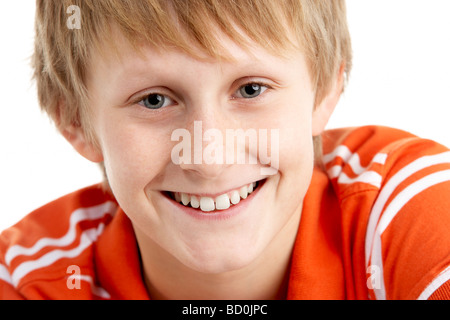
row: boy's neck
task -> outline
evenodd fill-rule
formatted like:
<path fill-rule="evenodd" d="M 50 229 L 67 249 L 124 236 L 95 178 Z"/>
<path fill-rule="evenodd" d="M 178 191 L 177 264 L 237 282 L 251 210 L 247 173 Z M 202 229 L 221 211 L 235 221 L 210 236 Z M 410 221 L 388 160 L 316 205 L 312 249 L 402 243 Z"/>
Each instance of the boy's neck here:
<path fill-rule="evenodd" d="M 135 230 L 141 252 L 143 275 L 150 298 L 154 300 L 250 300 L 278 300 L 286 298 L 288 287 L 291 255 L 296 236 L 300 215 L 294 215 L 289 224 L 285 226 L 282 237 L 275 239 L 258 258 L 249 265 L 242 269 L 219 274 L 207 274 L 198 272 L 185 266 L 150 240 L 135 227 Z M 146 250 L 142 250 L 143 246 Z"/>
<path fill-rule="evenodd" d="M 263 300 L 278 300 L 285 299 L 287 294 L 289 271 L 289 262 L 283 269 L 278 271 L 278 273 L 271 276 L 263 275 L 257 272 L 249 273 L 239 271 L 226 274 L 207 275 L 194 272 L 184 273 L 175 278 L 171 278 L 170 283 L 163 281 L 170 278 L 159 276 L 161 281 L 150 280 L 145 274 L 145 283 L 151 299 L 156 300 Z M 271 265 L 266 267 L 274 273 L 275 269 L 271 269 Z M 158 284 L 154 285 L 155 281 Z"/>

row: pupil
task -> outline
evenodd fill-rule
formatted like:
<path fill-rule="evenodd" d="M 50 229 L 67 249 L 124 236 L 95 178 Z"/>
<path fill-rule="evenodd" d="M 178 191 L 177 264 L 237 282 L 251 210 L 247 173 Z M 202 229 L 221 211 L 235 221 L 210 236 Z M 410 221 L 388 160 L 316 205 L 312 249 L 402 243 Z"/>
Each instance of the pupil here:
<path fill-rule="evenodd" d="M 152 95 L 150 96 L 149 97 L 149 103 L 152 105 L 157 105 L 161 102 L 162 98 L 161 96 L 157 95 Z"/>
<path fill-rule="evenodd" d="M 155 109 L 160 108 L 164 103 L 164 97 L 160 95 L 156 94 L 155 94 L 148 96 L 146 100 L 145 99 L 145 104 L 148 108 Z"/>
<path fill-rule="evenodd" d="M 259 93 L 260 89 L 260 86 L 257 84 L 250 84 L 245 87 L 245 93 L 249 96 L 253 96 L 258 93 Z"/>

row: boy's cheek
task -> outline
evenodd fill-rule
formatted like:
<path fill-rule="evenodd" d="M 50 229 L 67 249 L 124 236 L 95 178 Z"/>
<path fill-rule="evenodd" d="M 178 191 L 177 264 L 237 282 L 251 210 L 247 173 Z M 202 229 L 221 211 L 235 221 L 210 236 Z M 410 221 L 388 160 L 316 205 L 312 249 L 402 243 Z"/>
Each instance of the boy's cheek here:
<path fill-rule="evenodd" d="M 313 160 L 313 139 L 311 132 L 310 125 L 307 123 L 303 123 L 299 122 L 293 122 L 291 125 L 287 124 L 284 128 L 280 129 L 279 139 L 280 143 L 279 142 L 280 165 L 282 165 L 281 159 L 290 164 L 295 168 L 299 164 Z"/>
<path fill-rule="evenodd" d="M 138 188 L 143 189 L 157 174 L 163 170 L 165 165 L 170 161 L 170 145 L 167 143 L 163 143 L 164 139 L 149 135 L 135 134 L 137 135 L 129 134 L 111 136 L 108 141 L 108 145 L 104 147 L 105 162 L 105 166 L 107 170 L 108 178 L 118 183 L 126 185 L 131 188 Z"/>

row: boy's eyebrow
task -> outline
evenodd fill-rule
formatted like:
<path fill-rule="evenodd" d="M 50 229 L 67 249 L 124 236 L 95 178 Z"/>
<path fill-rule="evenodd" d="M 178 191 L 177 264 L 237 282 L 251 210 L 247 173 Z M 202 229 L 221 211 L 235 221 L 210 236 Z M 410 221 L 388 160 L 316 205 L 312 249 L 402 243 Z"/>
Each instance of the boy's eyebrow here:
<path fill-rule="evenodd" d="M 177 74 L 173 71 L 169 74 L 164 71 L 164 68 L 156 67 L 150 62 L 147 64 L 131 64 L 131 66 L 125 66 L 121 68 L 116 75 L 111 75 L 109 81 L 111 85 L 121 91 L 132 91 L 141 85 L 163 85 L 159 83 L 159 81 L 166 82 L 175 78 L 179 79 L 181 74 Z M 257 61 L 250 61 L 250 60 L 243 63 L 233 63 L 225 66 L 220 64 L 218 70 L 220 76 L 235 76 L 240 78 L 247 77 L 268 77 L 275 83 L 283 87 L 279 69 L 272 65 L 263 64 Z"/>
<path fill-rule="evenodd" d="M 126 47 L 124 47 L 122 52 L 117 55 L 105 55 L 99 54 L 96 58 L 104 70 L 109 73 L 107 80 L 111 89 L 122 92 L 143 89 L 137 87 L 148 85 L 152 79 L 153 75 L 155 82 L 164 79 L 167 81 L 174 77 L 175 70 L 168 72 L 165 65 L 162 65 L 159 59 L 160 55 L 152 56 L 152 50 L 149 55 L 143 51 L 139 53 Z M 205 58 L 204 63 L 216 64 L 219 66 L 218 70 L 224 75 L 230 74 L 231 75 L 235 74 L 240 77 L 267 77 L 274 81 L 278 85 L 283 86 L 282 73 L 276 62 L 278 59 L 285 60 L 287 57 L 274 56 L 268 52 L 263 48 L 258 48 L 257 51 L 238 51 L 233 61 L 216 59 L 212 57 Z M 202 62 L 204 61 L 187 54 L 186 57 Z M 274 63 L 269 63 L 272 58 Z M 266 60 L 266 54 L 269 60 Z"/>
<path fill-rule="evenodd" d="M 229 71 L 231 73 L 247 71 L 246 72 L 261 74 L 271 73 L 275 74 L 279 72 L 279 68 L 275 65 L 270 63 L 264 62 L 254 56 L 250 56 L 243 59 L 241 58 L 234 61 L 219 61 L 212 58 L 210 61 L 205 61 L 203 62 L 212 65 L 216 64 L 221 71 L 225 72 Z M 159 72 L 164 73 L 165 67 L 159 65 L 154 63 L 149 59 L 144 60 L 142 59 L 136 60 L 132 59 L 122 59 L 119 63 L 115 63 L 118 77 L 121 78 L 125 77 L 127 78 L 131 77 L 135 78 L 148 77 L 148 72 Z M 117 68 L 118 64 L 121 66 Z"/>

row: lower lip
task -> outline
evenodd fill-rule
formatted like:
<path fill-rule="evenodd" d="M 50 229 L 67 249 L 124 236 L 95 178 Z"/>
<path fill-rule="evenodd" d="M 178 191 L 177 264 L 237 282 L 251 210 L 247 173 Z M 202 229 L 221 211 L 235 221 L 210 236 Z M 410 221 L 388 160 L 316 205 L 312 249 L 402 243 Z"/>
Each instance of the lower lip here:
<path fill-rule="evenodd" d="M 239 203 L 235 205 L 231 205 L 231 207 L 225 210 L 219 210 L 208 212 L 204 212 L 199 209 L 195 209 L 191 207 L 187 207 L 173 200 L 167 195 L 163 194 L 164 199 L 165 199 L 174 207 L 175 211 L 180 211 L 196 219 L 205 221 L 223 220 L 227 220 L 239 215 L 246 211 L 246 210 L 251 203 L 255 201 L 265 184 L 266 180 L 264 180 L 259 182 L 258 188 L 248 195 L 247 199 L 241 199 Z"/>

